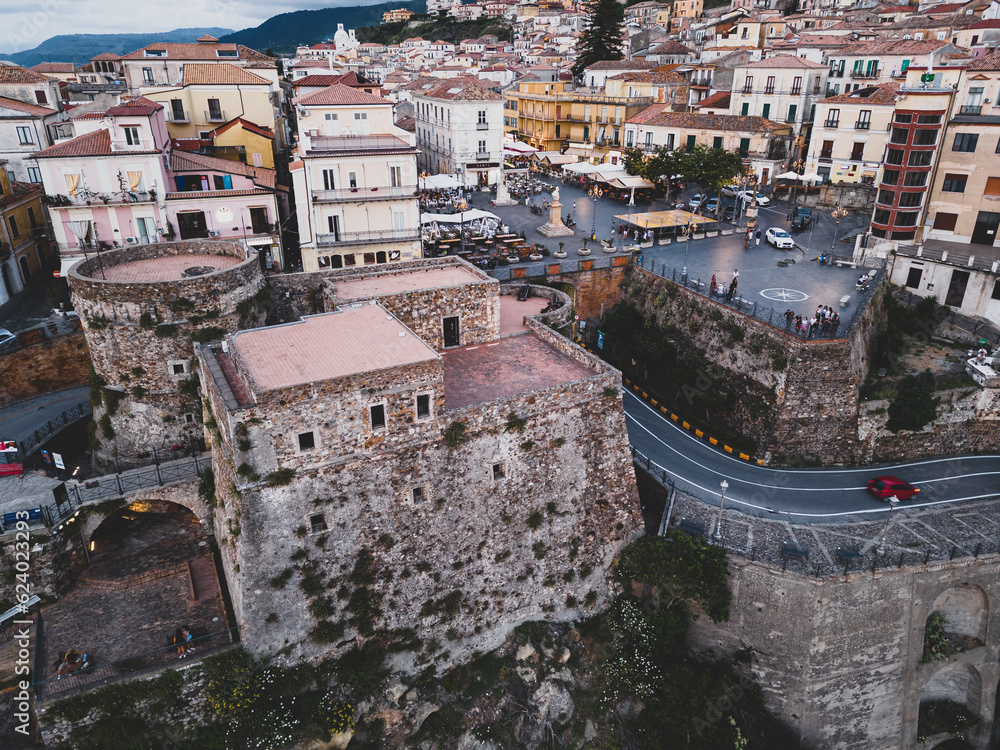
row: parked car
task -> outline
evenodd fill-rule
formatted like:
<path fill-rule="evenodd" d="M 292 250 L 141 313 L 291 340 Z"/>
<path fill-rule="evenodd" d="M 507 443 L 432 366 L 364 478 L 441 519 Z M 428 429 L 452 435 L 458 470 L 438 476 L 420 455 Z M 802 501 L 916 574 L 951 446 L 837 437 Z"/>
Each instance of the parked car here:
<path fill-rule="evenodd" d="M 812 210 L 810 207 L 802 206 L 798 206 L 796 209 L 796 216 L 800 218 L 811 219 L 812 217 Z"/>
<path fill-rule="evenodd" d="M 794 241 L 787 231 L 781 228 L 771 227 L 766 231 L 765 236 L 766 241 L 775 247 L 781 249 L 786 249 L 794 247 Z"/>
<path fill-rule="evenodd" d="M 719 202 L 719 198 L 711 198 L 705 203 L 704 208 L 704 212 L 707 216 L 709 214 L 714 214 L 718 209 Z"/>
<path fill-rule="evenodd" d="M 886 501 L 893 496 L 902 501 L 913 499 L 921 490 L 893 475 L 884 475 L 868 481 L 867 489 L 877 497 Z"/>
<path fill-rule="evenodd" d="M 688 206 L 692 212 L 693 211 L 701 207 L 702 203 L 707 200 L 707 196 L 700 194 L 696 194 L 692 196 L 688 203 Z"/>
<path fill-rule="evenodd" d="M 19 343 L 16 335 L 7 329 L 0 329 L 0 353 L 11 351 L 19 348 Z"/>
<path fill-rule="evenodd" d="M 739 192 L 740 192 L 737 186 L 730 184 L 722 186 L 721 191 L 722 195 L 728 197 L 736 197 Z"/>
<path fill-rule="evenodd" d="M 743 191 L 739 193 L 739 197 L 747 204 L 751 203 L 754 199 L 755 194 L 754 191 Z M 769 205 L 770 201 L 766 195 L 758 192 L 756 195 L 756 203 L 761 206 Z"/>
<path fill-rule="evenodd" d="M 736 214 L 736 209 L 734 205 L 730 204 L 725 206 L 722 211 L 722 218 L 727 221 L 730 221 L 734 219 Z"/>

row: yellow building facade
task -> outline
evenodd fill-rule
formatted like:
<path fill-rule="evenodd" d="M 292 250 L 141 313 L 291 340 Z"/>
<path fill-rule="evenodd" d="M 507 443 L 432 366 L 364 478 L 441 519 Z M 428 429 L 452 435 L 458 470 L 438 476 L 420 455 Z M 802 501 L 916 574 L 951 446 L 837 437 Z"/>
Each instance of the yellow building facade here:
<path fill-rule="evenodd" d="M 48 240 L 45 214 L 41 200 L 44 191 L 41 186 L 28 183 L 10 181 L 5 167 L 6 162 L 0 160 L 0 238 L 0 305 L 24 288 L 25 284 L 37 275 L 54 266 L 55 260 L 51 252 L 51 245 Z"/>

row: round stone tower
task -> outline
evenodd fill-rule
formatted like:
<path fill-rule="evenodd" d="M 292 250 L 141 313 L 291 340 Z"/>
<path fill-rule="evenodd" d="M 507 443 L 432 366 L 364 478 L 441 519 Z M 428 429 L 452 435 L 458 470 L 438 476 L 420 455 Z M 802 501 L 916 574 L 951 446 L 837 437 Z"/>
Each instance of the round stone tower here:
<path fill-rule="evenodd" d="M 262 324 L 268 294 L 256 253 L 249 257 L 241 244 L 222 241 L 188 240 L 125 247 L 96 255 L 71 267 L 68 280 L 74 305 L 82 320 L 94 370 L 90 381 L 95 423 L 95 450 L 98 460 L 116 459 L 121 466 L 146 462 L 153 449 L 167 454 L 199 443 L 203 434 L 193 342 L 221 340 L 225 333 Z"/>

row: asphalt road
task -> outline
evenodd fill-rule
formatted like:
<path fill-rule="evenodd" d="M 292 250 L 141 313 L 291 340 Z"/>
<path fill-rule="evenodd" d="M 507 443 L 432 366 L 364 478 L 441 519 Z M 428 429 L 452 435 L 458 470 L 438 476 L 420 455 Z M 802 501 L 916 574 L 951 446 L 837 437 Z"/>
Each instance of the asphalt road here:
<path fill-rule="evenodd" d="M 835 469 L 782 469 L 762 467 L 737 459 L 702 441 L 673 423 L 626 389 L 623 396 L 630 443 L 660 468 L 665 469 L 678 488 L 716 506 L 720 501 L 720 482 L 728 481 L 724 505 L 751 515 L 784 519 L 796 523 L 819 523 L 854 522 L 887 512 L 889 506 L 866 491 L 868 479 L 885 474 L 894 474 L 922 489 L 918 500 L 902 503 L 900 507 L 917 508 L 972 502 L 1000 495 L 1000 456 L 968 456 L 918 461 L 888 466 Z"/>
<path fill-rule="evenodd" d="M 88 387 L 63 390 L 13 404 L 0 410 L 0 440 L 8 440 L 22 441 L 39 427 L 79 403 L 86 401 L 89 395 Z"/>

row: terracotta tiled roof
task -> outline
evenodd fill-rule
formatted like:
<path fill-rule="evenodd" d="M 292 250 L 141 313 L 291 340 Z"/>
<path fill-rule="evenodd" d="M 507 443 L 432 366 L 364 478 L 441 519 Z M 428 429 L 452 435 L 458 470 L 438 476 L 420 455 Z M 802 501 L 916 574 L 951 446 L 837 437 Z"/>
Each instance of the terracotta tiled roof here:
<path fill-rule="evenodd" d="M 56 111 L 49 108 L 5 97 L 0 97 L 0 109 L 4 109 L 13 110 L 34 117 L 43 117 L 57 113 Z"/>
<path fill-rule="evenodd" d="M 72 120 L 99 120 L 104 118 L 107 112 L 85 112 L 78 115 L 72 115 L 70 116 Z"/>
<path fill-rule="evenodd" d="M 27 69 L 40 74 L 72 73 L 76 70 L 73 63 L 57 62 L 42 62 Z"/>
<path fill-rule="evenodd" d="M 677 40 L 670 40 L 657 45 L 650 50 L 650 54 L 659 55 L 664 55 L 693 54 L 693 51 Z"/>
<path fill-rule="evenodd" d="M 189 152 L 176 153 L 172 152 L 170 156 L 171 170 L 175 172 L 187 172 L 208 170 L 244 176 L 250 179 L 259 187 L 273 190 L 275 183 L 275 170 L 246 164 L 242 162 Z"/>
<path fill-rule="evenodd" d="M 947 45 L 949 41 L 929 40 L 899 40 L 863 42 L 852 44 L 845 48 L 842 54 L 855 55 L 884 55 L 907 54 L 927 54 Z"/>
<path fill-rule="evenodd" d="M 396 127 L 409 132 L 415 132 L 415 118 L 411 116 L 404 116 L 394 123 Z"/>
<path fill-rule="evenodd" d="M 478 78 L 470 76 L 460 76 L 440 81 L 436 86 L 421 94 L 432 98 L 453 101 L 481 101 L 502 100 L 503 97 L 484 85 Z"/>
<path fill-rule="evenodd" d="M 973 24 L 968 28 L 972 29 L 1000 28 L 1000 19 L 986 19 Z"/>
<path fill-rule="evenodd" d="M 900 84 L 896 81 L 875 86 L 869 87 L 823 99 L 823 103 L 857 103 L 875 105 L 890 105 L 895 103 Z"/>
<path fill-rule="evenodd" d="M 197 39 L 196 41 L 200 43 L 215 43 L 219 41 L 217 38 L 209 34 L 205 34 Z"/>
<path fill-rule="evenodd" d="M 672 83 L 677 84 L 686 84 L 686 79 L 681 74 L 671 71 L 645 71 L 643 72 L 626 72 L 614 76 L 610 76 L 608 80 L 620 80 L 628 82 Z"/>
<path fill-rule="evenodd" d="M 953 13 L 958 11 L 965 3 L 950 3 L 948 4 L 941 4 L 930 7 L 922 12 L 926 14 L 935 13 Z"/>
<path fill-rule="evenodd" d="M 117 61 L 121 59 L 121 56 L 110 52 L 106 52 L 91 58 L 91 61 Z"/>
<path fill-rule="evenodd" d="M 744 132 L 770 132 L 790 127 L 761 117 L 753 116 L 719 115 L 715 114 L 671 112 L 668 104 L 658 103 L 647 108 L 627 121 L 628 123 L 704 130 L 718 130 Z"/>
<path fill-rule="evenodd" d="M 721 91 L 704 98 L 692 106 L 703 109 L 710 108 L 728 108 L 731 100 L 731 92 L 727 91 Z"/>
<path fill-rule="evenodd" d="M 208 43 L 202 42 L 188 43 L 166 42 L 151 44 L 123 56 L 123 60 L 141 60 L 158 59 L 144 56 L 145 50 L 162 50 L 166 52 L 165 59 L 182 60 L 220 60 L 216 51 L 234 51 L 238 53 L 236 59 L 247 60 L 259 60 L 273 62 L 272 58 L 242 45 L 230 43 Z"/>
<path fill-rule="evenodd" d="M 189 63 L 184 66 L 184 72 L 183 85 L 212 84 L 266 85 L 270 83 L 268 80 L 232 63 L 224 62 L 220 63 Z"/>
<path fill-rule="evenodd" d="M 129 99 L 125 99 L 118 105 L 107 110 L 106 114 L 110 116 L 149 116 L 158 110 L 163 109 L 161 104 L 140 96 Z"/>
<path fill-rule="evenodd" d="M 339 83 L 345 85 L 355 87 L 372 87 L 378 85 L 363 76 L 358 76 L 355 72 L 351 71 L 346 73 L 334 75 L 327 75 L 311 74 L 290 83 L 294 87 L 328 87 Z"/>
<path fill-rule="evenodd" d="M 301 106 L 342 105 L 359 105 L 390 104 L 387 100 L 358 89 L 342 84 L 336 84 L 309 95 L 298 101 Z"/>
<path fill-rule="evenodd" d="M 69 141 L 52 146 L 34 154 L 32 158 L 80 157 L 117 155 L 129 157 L 133 157 L 138 154 L 159 153 L 159 149 L 149 150 L 130 150 L 116 152 L 112 150 L 109 130 L 100 129 L 73 139 Z"/>
<path fill-rule="evenodd" d="M 593 70 L 597 71 L 608 70 L 617 70 L 621 71 L 630 70 L 648 70 L 657 67 L 659 63 L 649 62 L 642 60 L 617 60 L 615 61 L 600 61 L 588 66 L 587 70 Z"/>
<path fill-rule="evenodd" d="M 1000 70 L 1000 52 L 992 52 L 977 58 L 966 67 L 971 71 L 993 71 Z"/>
<path fill-rule="evenodd" d="M 19 66 L 13 65 L 0 64 L 0 84 L 45 83 L 50 81 L 50 79 L 38 73 Z"/>
<path fill-rule="evenodd" d="M 790 55 L 778 55 L 762 60 L 743 64 L 736 66 L 742 68 L 779 68 L 802 69 L 827 69 L 826 65 L 817 63 Z"/>
<path fill-rule="evenodd" d="M 256 124 L 242 118 L 237 118 L 211 131 L 212 137 L 224 133 L 239 124 L 243 129 L 270 139 L 274 139 L 274 132 L 270 129 Z"/>

